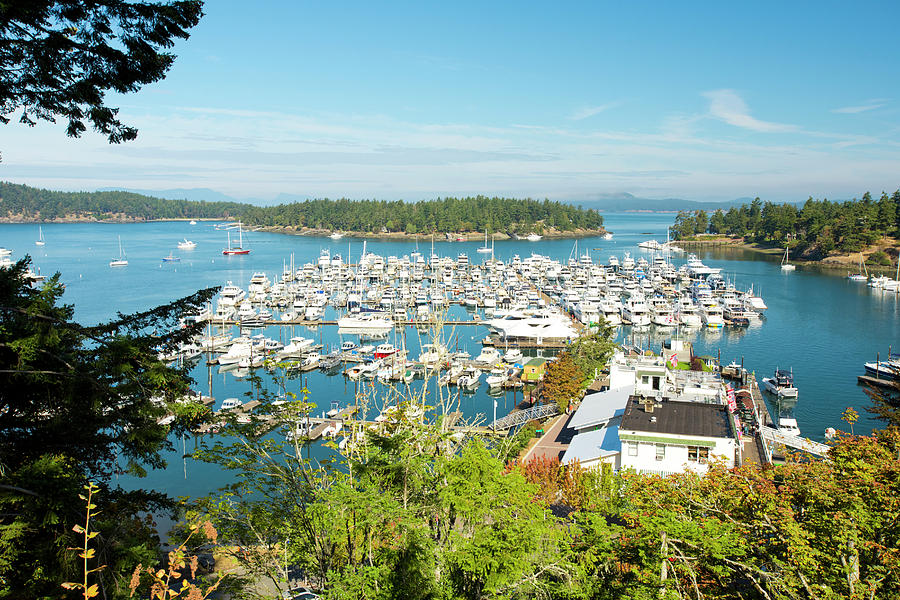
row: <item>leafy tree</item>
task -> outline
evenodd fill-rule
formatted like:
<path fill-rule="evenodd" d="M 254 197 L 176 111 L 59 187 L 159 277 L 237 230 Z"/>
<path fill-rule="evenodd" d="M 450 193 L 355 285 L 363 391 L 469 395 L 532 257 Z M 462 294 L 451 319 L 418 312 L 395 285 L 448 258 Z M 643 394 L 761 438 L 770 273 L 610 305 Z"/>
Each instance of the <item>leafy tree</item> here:
<path fill-rule="evenodd" d="M 568 350 L 578 370 L 585 377 L 581 384 L 586 387 L 596 378 L 600 370 L 606 367 L 617 346 L 614 341 L 614 329 L 604 322 L 596 331 L 580 337 L 572 344 Z"/>
<path fill-rule="evenodd" d="M 114 143 L 131 140 L 137 136 L 137 130 L 122 123 L 117 117 L 118 109 L 104 105 L 107 91 L 120 93 L 135 92 L 144 85 L 161 80 L 174 62 L 175 56 L 167 52 L 177 38 L 188 39 L 189 29 L 197 25 L 202 14 L 202 1 L 186 0 L 162 2 L 132 2 L 120 0 L 97 0 L 87 3 L 76 0 L 7 0 L 0 6 L 0 122 L 9 123 L 9 113 L 21 110 L 19 122 L 33 126 L 40 120 L 55 122 L 57 116 L 67 119 L 67 135 L 78 138 L 86 129 L 86 122 Z"/>
<path fill-rule="evenodd" d="M 216 290 L 208 289 L 171 304 L 87 328 L 72 321 L 73 307 L 59 304 L 63 291 L 57 273 L 38 289 L 32 288 L 25 277 L 30 263 L 28 258 L 0 272 L 0 471 L 0 597 L 12 590 L 22 597 L 57 596 L 61 581 L 70 580 L 65 549 L 73 545 L 70 528 L 80 512 L 78 496 L 89 481 L 96 482 L 101 490 L 97 526 L 102 533 L 97 554 L 109 568 L 100 573 L 102 589 L 111 594 L 122 587 L 121 577 L 155 549 L 149 525 L 138 516 L 141 511 L 170 506 L 170 501 L 161 494 L 145 491 L 127 492 L 109 487 L 113 475 L 123 469 L 139 476 L 147 469 L 164 466 L 161 452 L 169 447 L 169 427 L 158 423 L 168 411 L 177 415 L 173 430 L 183 430 L 204 407 L 182 401 L 188 392 L 186 371 L 169 368 L 157 358 L 157 351 L 182 343 L 197 332 L 196 325 L 182 330 L 175 327 L 179 317 L 204 305 Z M 155 330 L 173 333 L 155 335 Z"/>
<path fill-rule="evenodd" d="M 556 403 L 561 412 L 566 410 L 571 402 L 576 399 L 583 389 L 583 383 L 586 377 L 577 364 L 571 352 L 566 351 L 559 355 L 555 361 L 549 363 L 544 376 L 543 397 L 550 402 Z"/>

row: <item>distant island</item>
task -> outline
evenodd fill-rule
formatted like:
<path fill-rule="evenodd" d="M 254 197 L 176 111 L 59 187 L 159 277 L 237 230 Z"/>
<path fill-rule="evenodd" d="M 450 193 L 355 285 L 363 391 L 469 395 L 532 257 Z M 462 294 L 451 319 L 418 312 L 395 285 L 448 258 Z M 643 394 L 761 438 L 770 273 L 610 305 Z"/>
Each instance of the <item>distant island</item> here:
<path fill-rule="evenodd" d="M 207 219 L 240 220 L 246 225 L 267 230 L 306 235 L 326 235 L 335 230 L 351 236 L 386 236 L 402 238 L 426 234 L 454 235 L 473 240 L 486 233 L 497 234 L 497 239 L 533 233 L 549 237 L 576 237 L 604 234 L 603 218 L 596 209 L 587 209 L 556 201 L 478 196 L 461 198 L 447 198 L 411 203 L 400 201 L 329 199 L 313 200 L 263 207 L 235 202 L 215 202 L 163 199 L 126 191 L 63 192 L 40 189 L 20 184 L 0 182 L 0 222 L 121 222 L 180 219 Z"/>
<path fill-rule="evenodd" d="M 900 248 L 900 189 L 889 195 L 885 191 L 877 201 L 867 191 L 861 198 L 842 202 L 808 199 L 802 206 L 764 202 L 757 198 L 747 204 L 724 211 L 720 209 L 710 214 L 705 211 L 679 211 L 670 230 L 675 239 L 684 246 L 732 246 L 773 253 L 789 249 L 791 260 L 818 262 L 824 265 L 841 266 L 859 265 L 861 261 L 876 267 L 895 266 Z"/>

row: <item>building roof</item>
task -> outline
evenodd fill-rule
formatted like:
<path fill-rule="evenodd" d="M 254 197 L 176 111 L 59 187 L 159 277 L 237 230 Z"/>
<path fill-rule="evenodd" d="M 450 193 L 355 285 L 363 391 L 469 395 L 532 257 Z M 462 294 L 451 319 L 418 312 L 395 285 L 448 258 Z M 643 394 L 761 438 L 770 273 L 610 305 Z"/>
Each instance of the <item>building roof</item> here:
<path fill-rule="evenodd" d="M 633 396 L 628 400 L 621 423 L 621 430 L 670 435 L 699 436 L 713 438 L 732 438 L 725 405 L 675 401 L 664 401 L 655 405 L 652 413 L 647 413 L 640 402 L 640 398 Z"/>
<path fill-rule="evenodd" d="M 527 362 L 525 366 L 532 366 L 534 367 L 544 365 L 549 360 L 542 357 L 535 357 L 537 358 L 532 358 Z"/>
<path fill-rule="evenodd" d="M 579 434 L 573 437 L 562 459 L 562 464 L 567 464 L 576 460 L 583 463 L 592 461 L 622 452 L 618 432 L 618 426 L 612 425 L 596 430 Z"/>
<path fill-rule="evenodd" d="M 568 427 L 579 430 L 610 421 L 614 417 L 623 414 L 629 397 L 635 387 L 631 385 L 587 395 L 570 421 Z"/>

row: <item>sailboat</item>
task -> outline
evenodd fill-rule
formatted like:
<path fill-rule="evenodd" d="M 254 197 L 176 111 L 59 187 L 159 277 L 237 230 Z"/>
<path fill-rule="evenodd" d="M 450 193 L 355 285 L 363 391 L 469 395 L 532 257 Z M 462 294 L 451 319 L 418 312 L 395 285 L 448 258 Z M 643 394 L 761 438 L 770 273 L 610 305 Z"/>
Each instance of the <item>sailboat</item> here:
<path fill-rule="evenodd" d="M 239 233 L 239 241 L 237 246 L 232 246 L 230 231 L 228 233 L 228 247 L 222 251 L 223 255 L 245 255 L 250 253 L 250 249 L 243 248 L 242 239 L 242 225 L 239 221 L 237 228 Z"/>
<path fill-rule="evenodd" d="M 477 249 L 478 254 L 479 253 L 490 253 L 492 252 L 492 248 L 488 246 L 487 241 L 487 229 L 485 229 L 485 239 L 484 246 Z"/>
<path fill-rule="evenodd" d="M 867 281 L 868 277 L 867 270 L 865 270 L 865 266 L 863 260 L 863 256 L 860 252 L 860 267 L 858 272 L 854 274 L 848 274 L 848 278 L 849 280 L 858 282 Z"/>
<path fill-rule="evenodd" d="M 119 235 L 118 239 L 119 249 L 119 258 L 114 260 L 110 261 L 109 266 L 112 267 L 127 266 L 128 262 L 123 249 L 121 241 L 121 237 Z"/>
<path fill-rule="evenodd" d="M 39 239 L 34 243 L 38 246 L 44 246 L 45 244 L 44 238 L 43 236 L 42 229 L 39 225 Z"/>
<path fill-rule="evenodd" d="M 785 253 L 782 259 L 781 266 L 781 271 L 792 271 L 796 269 L 795 265 L 789 263 L 789 248 L 785 246 Z"/>

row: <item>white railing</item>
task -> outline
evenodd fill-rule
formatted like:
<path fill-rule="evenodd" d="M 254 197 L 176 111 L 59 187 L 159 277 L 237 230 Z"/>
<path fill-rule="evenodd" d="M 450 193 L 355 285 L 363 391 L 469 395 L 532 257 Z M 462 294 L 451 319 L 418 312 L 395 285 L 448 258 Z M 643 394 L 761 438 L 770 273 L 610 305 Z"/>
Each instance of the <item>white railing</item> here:
<path fill-rule="evenodd" d="M 823 457 L 827 457 L 830 446 L 803 437 L 790 435 L 783 433 L 776 429 L 771 427 L 763 426 L 760 431 L 765 441 L 777 443 L 793 448 L 805 451 Z"/>

